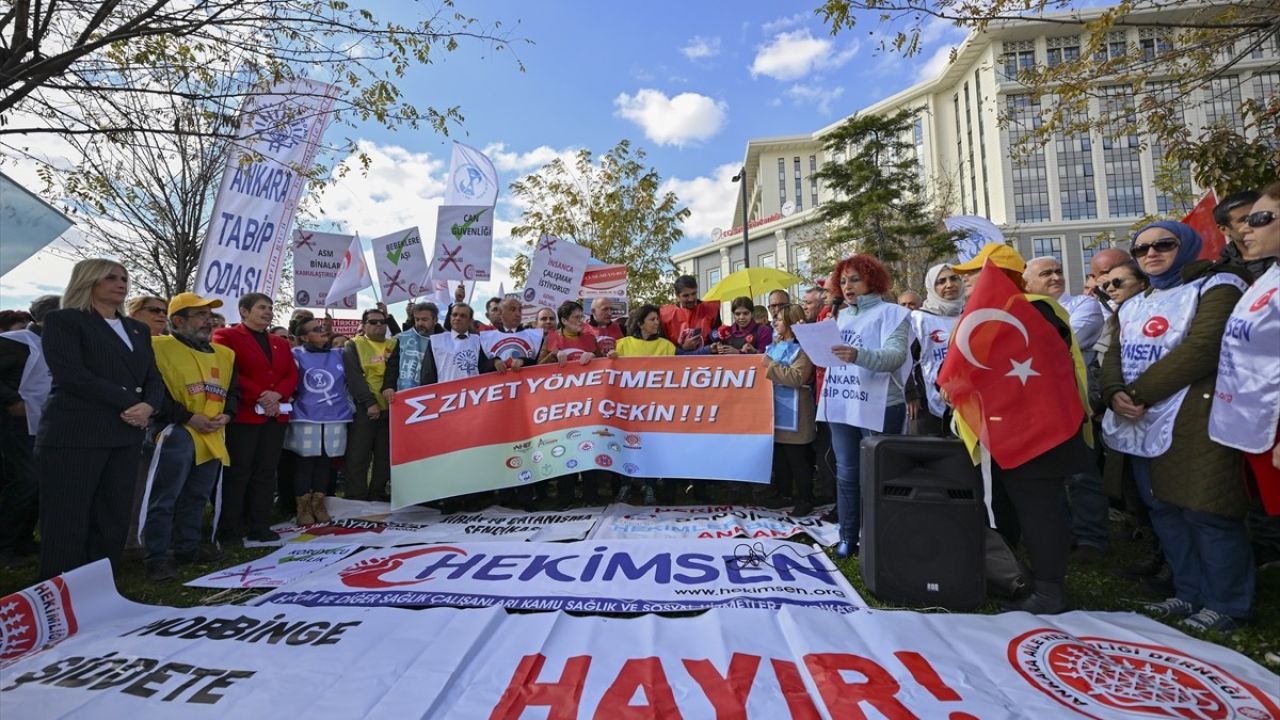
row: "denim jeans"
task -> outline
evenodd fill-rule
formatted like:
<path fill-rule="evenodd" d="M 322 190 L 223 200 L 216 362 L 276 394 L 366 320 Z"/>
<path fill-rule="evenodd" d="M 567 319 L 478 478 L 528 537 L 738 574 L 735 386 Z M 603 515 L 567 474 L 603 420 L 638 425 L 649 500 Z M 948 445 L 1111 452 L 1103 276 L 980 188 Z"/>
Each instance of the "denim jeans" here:
<path fill-rule="evenodd" d="M 836 495 L 841 541 L 858 544 L 860 528 L 860 445 L 862 440 L 882 433 L 842 423 L 833 422 L 829 424 L 831 432 L 831 441 L 836 461 Z M 886 408 L 883 427 L 893 429 L 895 435 L 900 432 L 905 419 L 905 405 L 900 403 Z"/>
<path fill-rule="evenodd" d="M 195 466 L 195 446 L 190 434 L 184 427 L 178 426 L 172 429 L 160 448 L 155 476 L 152 483 L 143 533 L 146 553 L 145 558 L 148 563 L 164 559 L 170 549 L 177 553 L 191 553 L 198 547 L 205 505 L 209 501 L 222 465 L 220 461 L 210 460 Z"/>
<path fill-rule="evenodd" d="M 1250 615 L 1255 583 L 1255 572 L 1251 546 L 1243 521 L 1205 512 L 1195 511 L 1162 501 L 1153 496 L 1150 459 L 1130 457 L 1138 492 L 1150 509 L 1151 521 L 1173 574 L 1176 597 L 1198 607 L 1202 606 L 1237 619 L 1247 619 Z"/>

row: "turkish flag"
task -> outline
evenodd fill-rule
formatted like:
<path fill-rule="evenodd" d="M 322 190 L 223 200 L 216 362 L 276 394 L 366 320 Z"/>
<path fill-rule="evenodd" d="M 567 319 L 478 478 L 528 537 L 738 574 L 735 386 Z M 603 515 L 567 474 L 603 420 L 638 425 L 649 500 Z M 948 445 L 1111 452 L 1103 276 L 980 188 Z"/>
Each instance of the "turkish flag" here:
<path fill-rule="evenodd" d="M 1217 260 L 1226 242 L 1225 236 L 1219 229 L 1213 213 L 1218 201 L 1215 193 L 1211 188 L 1182 221 L 1197 231 L 1202 239 L 1202 248 L 1198 259 Z"/>
<path fill-rule="evenodd" d="M 970 299 L 952 335 L 951 346 L 939 374 L 938 384 L 946 391 L 959 418 L 971 429 L 1001 468 L 1013 469 L 1057 446 L 1080 431 L 1085 412 L 1077 385 L 1075 360 L 1057 330 L 998 268 L 989 262 L 982 269 Z"/>

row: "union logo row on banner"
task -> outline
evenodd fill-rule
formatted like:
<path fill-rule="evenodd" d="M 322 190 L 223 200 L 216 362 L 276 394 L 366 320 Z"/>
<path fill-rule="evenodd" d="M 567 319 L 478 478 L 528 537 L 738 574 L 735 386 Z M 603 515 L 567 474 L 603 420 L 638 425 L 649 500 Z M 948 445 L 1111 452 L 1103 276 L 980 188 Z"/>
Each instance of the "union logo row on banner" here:
<path fill-rule="evenodd" d="M 442 718 L 512 720 L 523 718 L 891 718 L 1240 718 L 1246 720 L 1280 717 L 1280 678 L 1229 649 L 1194 639 L 1149 619 L 1127 613 L 1071 613 L 1047 618 L 1021 613 L 985 616 L 866 610 L 846 615 L 790 606 L 780 610 L 716 609 L 697 617 L 577 617 L 562 613 L 507 614 L 503 609 L 308 608 L 295 606 L 158 608 L 125 601 L 116 594 L 107 562 L 102 561 L 3 599 L 5 669 L 0 691 L 5 717 L 183 718 L 274 717 L 283 711 L 317 720 L 363 718 Z"/>

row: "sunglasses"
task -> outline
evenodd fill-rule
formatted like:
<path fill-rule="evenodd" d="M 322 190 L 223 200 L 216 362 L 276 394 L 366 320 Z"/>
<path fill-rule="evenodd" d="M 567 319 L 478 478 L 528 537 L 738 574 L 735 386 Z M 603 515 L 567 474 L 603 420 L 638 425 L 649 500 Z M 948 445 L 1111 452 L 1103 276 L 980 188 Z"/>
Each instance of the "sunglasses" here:
<path fill-rule="evenodd" d="M 160 315 L 167 314 L 167 310 L 162 307 L 144 307 L 143 310 L 151 313 Z"/>
<path fill-rule="evenodd" d="M 1131 254 L 1136 260 L 1145 257 L 1149 251 L 1153 250 L 1159 253 L 1165 253 L 1173 251 L 1178 248 L 1180 244 L 1178 240 L 1170 238 L 1165 238 L 1152 243 L 1143 245 L 1135 245 L 1131 250 Z"/>
<path fill-rule="evenodd" d="M 364 322 L 369 325 L 386 325 L 388 320 L 383 319 L 369 319 Z"/>
<path fill-rule="evenodd" d="M 1257 211 L 1246 216 L 1245 221 L 1248 226 L 1252 228 L 1259 228 L 1268 226 L 1277 219 L 1275 211 Z"/>
<path fill-rule="evenodd" d="M 1097 286 L 1105 291 L 1109 289 L 1120 289 L 1125 286 L 1127 280 L 1123 278 L 1116 278 L 1111 280 L 1102 282 Z"/>

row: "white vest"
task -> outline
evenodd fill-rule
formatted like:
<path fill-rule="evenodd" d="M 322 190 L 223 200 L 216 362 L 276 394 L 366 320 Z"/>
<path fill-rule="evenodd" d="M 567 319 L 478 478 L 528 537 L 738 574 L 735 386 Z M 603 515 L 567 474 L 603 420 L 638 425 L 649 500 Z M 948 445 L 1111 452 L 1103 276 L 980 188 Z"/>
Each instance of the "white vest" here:
<path fill-rule="evenodd" d="M 481 340 L 475 333 L 469 333 L 464 340 L 459 340 L 453 330 L 431 336 L 429 344 L 436 364 L 438 382 L 446 382 L 473 376 L 478 374 L 478 365 L 481 349 Z"/>
<path fill-rule="evenodd" d="M 878 432 L 886 432 L 883 426 L 887 400 L 888 385 L 892 378 L 900 386 L 904 386 L 911 369 L 910 353 L 901 367 L 892 372 L 874 372 L 851 363 L 827 369 L 816 419 L 846 424 Z M 909 310 L 892 303 L 882 302 L 863 312 L 843 311 L 837 320 L 843 343 L 856 348 L 879 349 L 908 316 Z M 887 432 L 900 433 L 903 428 L 889 428 Z"/>
<path fill-rule="evenodd" d="M 1273 448 L 1280 415 L 1280 265 L 1273 265 L 1243 296 L 1234 309 L 1225 328 L 1218 369 L 1217 382 L 1209 420 L 1209 436 L 1220 444 L 1250 453 L 1263 453 Z"/>
<path fill-rule="evenodd" d="M 960 316 L 941 316 L 919 310 L 911 312 L 911 320 L 913 332 L 920 345 L 920 363 L 929 412 L 940 419 L 943 415 L 946 407 L 936 385 L 937 377 L 948 351 L 950 337 Z"/>
<path fill-rule="evenodd" d="M 34 436 L 38 427 L 44 405 L 51 391 L 52 378 L 43 354 L 40 336 L 28 329 L 0 333 L 0 336 L 28 346 L 29 352 L 20 381 L 19 392 L 24 402 L 29 433 Z"/>
<path fill-rule="evenodd" d="M 1131 384 L 1168 352 L 1181 345 L 1198 308 L 1200 295 L 1221 284 L 1232 284 L 1245 290 L 1245 284 L 1237 276 L 1223 273 L 1145 296 L 1135 296 L 1122 304 L 1119 315 L 1122 377 L 1126 385 Z M 1145 458 L 1159 457 L 1169 450 L 1172 441 L 1173 427 L 1180 407 L 1188 391 L 1189 386 L 1148 407 L 1142 418 L 1135 421 L 1119 417 L 1109 408 L 1101 423 L 1107 446 L 1119 452 Z"/>

